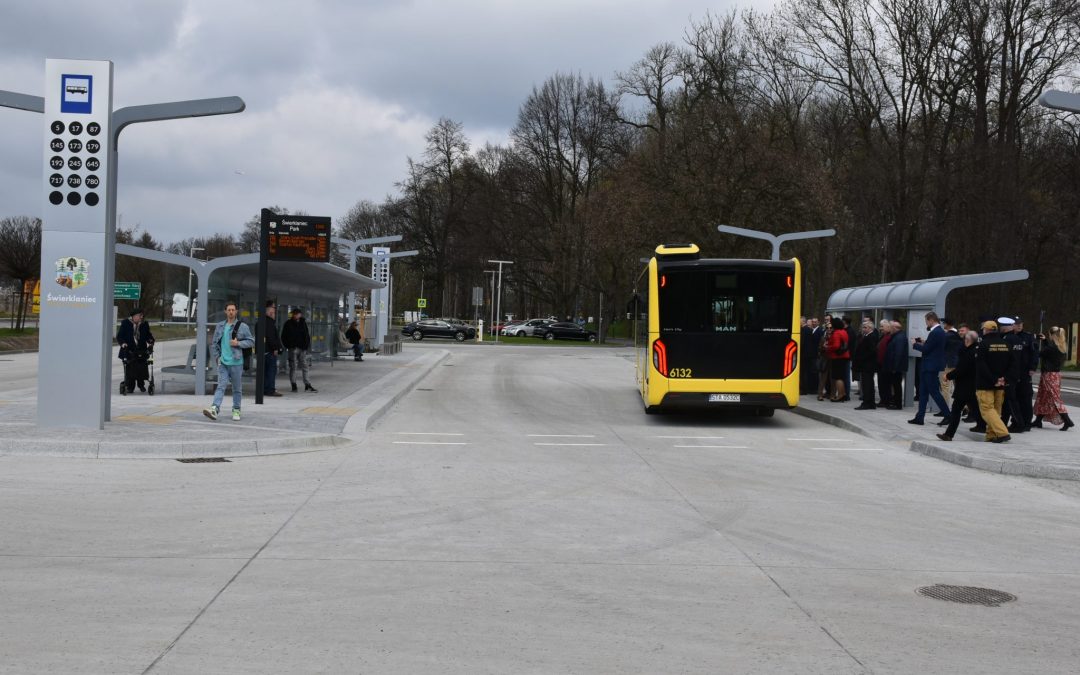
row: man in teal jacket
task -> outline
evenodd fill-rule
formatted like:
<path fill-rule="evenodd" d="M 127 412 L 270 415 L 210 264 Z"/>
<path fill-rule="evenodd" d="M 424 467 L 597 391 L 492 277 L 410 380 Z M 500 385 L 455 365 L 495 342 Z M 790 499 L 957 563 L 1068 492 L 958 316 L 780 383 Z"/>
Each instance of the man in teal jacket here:
<path fill-rule="evenodd" d="M 243 350 L 253 348 L 255 343 L 253 335 L 247 325 L 237 319 L 237 305 L 230 301 L 226 306 L 226 320 L 217 324 L 211 346 L 212 362 L 217 365 L 218 371 L 217 385 L 212 406 L 202 412 L 213 421 L 217 419 L 227 386 L 231 383 L 233 397 L 232 418 L 235 422 L 240 420 L 243 367 Z"/>

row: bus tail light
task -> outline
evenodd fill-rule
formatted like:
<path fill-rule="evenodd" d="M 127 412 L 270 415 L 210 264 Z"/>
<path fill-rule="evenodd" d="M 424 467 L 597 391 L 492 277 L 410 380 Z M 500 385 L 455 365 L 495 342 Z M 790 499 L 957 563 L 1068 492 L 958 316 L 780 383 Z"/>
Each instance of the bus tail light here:
<path fill-rule="evenodd" d="M 667 378 L 668 375 L 667 358 L 666 351 L 666 347 L 662 341 L 658 339 L 653 344 L 653 364 L 657 371 Z"/>
<path fill-rule="evenodd" d="M 787 345 L 785 350 L 784 369 L 783 376 L 786 377 L 793 373 L 797 365 L 798 356 L 797 355 L 798 347 L 796 341 L 790 341 Z"/>

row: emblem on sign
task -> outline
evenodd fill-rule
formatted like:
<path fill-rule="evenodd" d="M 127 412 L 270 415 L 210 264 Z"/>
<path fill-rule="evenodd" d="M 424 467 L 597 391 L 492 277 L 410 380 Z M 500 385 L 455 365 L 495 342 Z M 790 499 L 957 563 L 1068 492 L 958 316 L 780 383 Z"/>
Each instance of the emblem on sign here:
<path fill-rule="evenodd" d="M 89 281 L 89 272 L 90 262 L 84 259 L 75 257 L 65 257 L 56 260 L 56 268 L 55 281 L 58 285 L 70 289 L 76 289 L 86 285 Z"/>

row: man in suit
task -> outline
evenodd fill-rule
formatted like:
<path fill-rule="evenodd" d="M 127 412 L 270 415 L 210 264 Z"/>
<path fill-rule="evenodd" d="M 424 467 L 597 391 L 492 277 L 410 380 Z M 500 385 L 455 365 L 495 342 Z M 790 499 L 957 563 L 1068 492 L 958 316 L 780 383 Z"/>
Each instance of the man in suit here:
<path fill-rule="evenodd" d="M 920 374 L 919 403 L 915 418 L 908 420 L 910 424 L 923 425 L 928 400 L 932 398 L 941 411 L 948 410 L 948 406 L 940 391 L 939 374 L 945 367 L 945 357 L 946 335 L 935 312 L 931 311 L 926 314 L 925 318 L 928 335 L 925 342 L 916 337 L 914 349 L 922 353 L 922 361 Z"/>

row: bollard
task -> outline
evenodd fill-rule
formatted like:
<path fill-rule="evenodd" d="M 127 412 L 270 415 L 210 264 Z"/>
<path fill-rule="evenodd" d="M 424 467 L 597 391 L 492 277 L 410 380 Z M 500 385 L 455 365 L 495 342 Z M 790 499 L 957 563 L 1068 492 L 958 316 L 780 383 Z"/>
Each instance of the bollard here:
<path fill-rule="evenodd" d="M 484 323 L 482 319 L 478 320 L 478 325 L 476 339 L 477 342 L 483 342 Z"/>

